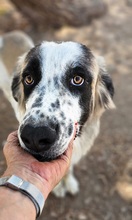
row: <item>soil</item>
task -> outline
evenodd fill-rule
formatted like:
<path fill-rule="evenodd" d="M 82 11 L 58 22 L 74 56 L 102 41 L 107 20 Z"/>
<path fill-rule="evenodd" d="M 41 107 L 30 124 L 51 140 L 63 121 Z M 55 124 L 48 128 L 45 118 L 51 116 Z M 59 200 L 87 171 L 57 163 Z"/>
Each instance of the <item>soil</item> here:
<path fill-rule="evenodd" d="M 131 73 L 132 67 L 131 57 L 132 51 L 132 28 L 131 24 L 132 18 L 132 0 L 127 1 L 109 0 L 108 3 L 109 9 L 106 15 L 99 19 L 92 21 L 91 25 L 78 28 L 68 27 L 64 27 L 58 30 L 41 30 L 35 31 L 27 21 L 25 26 L 19 24 L 18 26 L 32 37 L 36 43 L 42 40 L 72 40 L 81 42 L 87 45 L 99 55 L 105 56 L 108 71 L 112 76 L 115 88 L 115 94 L 114 101 L 116 105 L 116 109 L 111 111 L 107 111 L 103 116 L 101 120 L 101 126 L 100 133 L 91 150 L 87 156 L 85 156 L 75 168 L 75 174 L 80 184 L 80 193 L 74 197 L 68 195 L 63 199 L 59 199 L 51 194 L 46 202 L 42 216 L 38 219 L 59 220 L 132 220 L 132 201 L 126 196 L 121 197 L 117 184 L 120 180 L 124 172 L 127 168 L 127 164 L 132 160 L 132 77 Z M 1 91 L 0 94 L 0 125 L 0 141 L 1 145 L 0 152 L 0 173 L 1 175 L 5 168 L 5 162 L 2 151 L 3 142 L 11 131 L 17 129 L 18 125 L 11 107 L 4 97 Z M 6 31 L 3 26 L 0 30 L 1 34 L 9 30 L 7 27 Z M 129 183 L 132 183 L 132 177 L 129 175 Z M 16 27 L 14 22 L 14 28 L 12 27 L 12 31 Z M 0 0 L 0 4 L 2 4 L 3 0 Z M 127 178 L 123 180 L 127 183 Z"/>

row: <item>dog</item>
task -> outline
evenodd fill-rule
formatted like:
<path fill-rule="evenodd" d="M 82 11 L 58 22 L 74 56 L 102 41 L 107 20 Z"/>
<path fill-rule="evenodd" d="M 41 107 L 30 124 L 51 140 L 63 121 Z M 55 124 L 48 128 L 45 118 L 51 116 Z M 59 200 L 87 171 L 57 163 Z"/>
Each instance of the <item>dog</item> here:
<path fill-rule="evenodd" d="M 65 152 L 69 143 L 74 136 L 75 128 L 76 126 L 76 137 L 73 144 L 73 153 L 71 165 L 69 172 L 61 182 L 55 187 L 54 192 L 56 196 L 63 197 L 68 192 L 74 195 L 79 191 L 79 184 L 73 174 L 73 167 L 90 149 L 99 132 L 100 122 L 100 117 L 105 110 L 115 108 L 113 100 L 114 90 L 112 79 L 106 70 L 103 57 L 96 56 L 89 48 L 82 44 L 75 42 L 49 42 L 45 41 L 35 46 L 30 38 L 22 33 L 14 32 L 1 37 L 0 51 L 1 53 L 0 68 L 0 86 L 15 110 L 16 116 L 19 122 L 18 135 L 20 146 L 30 153 L 40 161 L 48 161 L 56 158 Z M 26 44 L 27 45 L 20 48 L 19 43 L 15 46 L 20 53 L 13 57 L 13 50 L 9 50 L 8 46 L 10 41 L 14 40 L 15 38 L 22 45 Z M 15 68 L 10 72 L 7 67 L 6 63 L 10 52 L 12 57 L 16 60 L 11 64 L 15 66 L 15 62 L 20 55 Z M 7 56 L 3 60 L 3 51 L 8 51 Z"/>

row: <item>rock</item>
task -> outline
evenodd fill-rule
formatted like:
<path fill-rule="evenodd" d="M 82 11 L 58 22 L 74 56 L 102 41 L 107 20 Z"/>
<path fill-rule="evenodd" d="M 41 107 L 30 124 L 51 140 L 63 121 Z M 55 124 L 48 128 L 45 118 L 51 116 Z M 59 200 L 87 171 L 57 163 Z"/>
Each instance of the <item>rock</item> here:
<path fill-rule="evenodd" d="M 127 4 L 128 6 L 132 6 L 132 0 L 127 0 Z"/>
<path fill-rule="evenodd" d="M 50 1 L 43 0 L 39 1 L 29 0 L 31 1 L 23 0 L 11 0 L 19 10 L 20 11 L 29 18 L 32 24 L 39 26 L 46 26 L 59 27 L 63 25 L 69 25 L 76 26 L 85 25 L 89 23 L 93 18 L 98 17 L 104 14 L 107 10 L 107 5 L 101 0 L 96 0 L 92 1 L 88 0 L 82 0 L 80 4 L 80 0 L 64 0 L 66 1 L 58 0 L 53 0 L 55 1 L 49 0 Z"/>
<path fill-rule="evenodd" d="M 127 201 L 132 202 L 132 161 L 129 161 L 127 164 L 123 174 L 118 182 L 117 181 L 116 188 L 119 194 L 123 199 Z"/>

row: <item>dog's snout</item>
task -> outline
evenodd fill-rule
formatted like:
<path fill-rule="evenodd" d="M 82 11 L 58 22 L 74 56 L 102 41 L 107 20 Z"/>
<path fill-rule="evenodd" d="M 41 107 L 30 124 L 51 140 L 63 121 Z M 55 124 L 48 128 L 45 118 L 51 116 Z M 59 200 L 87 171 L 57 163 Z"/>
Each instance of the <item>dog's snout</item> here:
<path fill-rule="evenodd" d="M 34 127 L 31 125 L 26 125 L 22 130 L 21 134 L 21 138 L 23 142 L 28 149 L 32 150 L 37 153 L 46 151 L 50 149 L 50 148 L 55 142 L 57 138 L 58 131 L 58 127 L 57 125 L 53 127 L 45 126 L 38 127 Z"/>

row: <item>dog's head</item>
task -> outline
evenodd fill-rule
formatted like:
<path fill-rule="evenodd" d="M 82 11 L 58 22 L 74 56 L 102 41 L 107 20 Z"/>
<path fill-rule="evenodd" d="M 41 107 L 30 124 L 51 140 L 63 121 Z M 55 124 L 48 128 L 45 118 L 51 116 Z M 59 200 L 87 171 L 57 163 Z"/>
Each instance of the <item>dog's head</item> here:
<path fill-rule="evenodd" d="M 28 53 L 23 55 L 19 60 L 16 72 L 12 84 L 13 95 L 18 104 L 19 120 L 20 124 L 19 129 L 19 140 L 22 147 L 27 150 L 37 158 L 40 160 L 46 160 L 53 159 L 62 154 L 66 149 L 74 133 L 75 124 L 78 124 L 79 136 L 84 125 L 91 117 L 99 117 L 105 109 L 114 107 L 112 99 L 114 91 L 112 82 L 110 77 L 106 72 L 103 59 L 94 56 L 92 52 L 85 46 L 79 43 L 69 42 L 56 43 L 52 42 L 44 42 L 30 50 Z"/>

